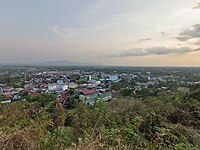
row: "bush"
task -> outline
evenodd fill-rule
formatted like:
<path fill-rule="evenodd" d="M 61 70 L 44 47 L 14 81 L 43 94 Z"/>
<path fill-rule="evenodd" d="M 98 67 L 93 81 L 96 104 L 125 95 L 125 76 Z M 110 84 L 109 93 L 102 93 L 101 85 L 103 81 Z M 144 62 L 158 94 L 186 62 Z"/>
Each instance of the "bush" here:
<path fill-rule="evenodd" d="M 47 137 L 45 138 L 44 138 L 43 142 L 44 142 L 42 147 L 44 148 L 42 149 L 64 149 L 75 146 L 75 139 L 74 135 L 72 131 L 72 128 L 68 127 L 59 127 L 52 132 L 53 133 L 48 133 Z"/>

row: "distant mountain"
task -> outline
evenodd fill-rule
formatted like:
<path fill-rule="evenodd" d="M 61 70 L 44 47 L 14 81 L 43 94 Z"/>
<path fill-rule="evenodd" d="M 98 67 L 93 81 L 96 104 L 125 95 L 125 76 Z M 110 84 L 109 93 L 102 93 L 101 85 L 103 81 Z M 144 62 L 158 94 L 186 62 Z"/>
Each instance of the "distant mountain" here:
<path fill-rule="evenodd" d="M 35 63 L 31 65 L 44 66 L 92 66 L 96 64 L 83 63 L 70 61 L 64 60 L 60 60 L 62 61 L 51 61 L 36 63 Z"/>
<path fill-rule="evenodd" d="M 54 67 L 61 66 L 100 66 L 96 64 L 85 63 L 70 61 L 64 60 L 60 60 L 62 61 L 48 61 L 44 62 L 28 63 L 1 63 L 0 66 L 43 66 L 41 67 L 45 66 L 50 67 L 52 66 L 52 67 L 56 66 Z"/>

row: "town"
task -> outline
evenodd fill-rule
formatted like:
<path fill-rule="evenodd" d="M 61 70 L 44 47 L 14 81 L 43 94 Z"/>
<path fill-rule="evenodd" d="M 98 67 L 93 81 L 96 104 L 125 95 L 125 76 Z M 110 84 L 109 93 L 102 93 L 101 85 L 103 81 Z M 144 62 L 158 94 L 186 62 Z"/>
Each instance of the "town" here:
<path fill-rule="evenodd" d="M 74 149 L 72 150 L 89 149 L 145 149 L 149 146 L 149 149 L 199 149 L 200 109 L 200 68 L 194 68 L 156 67 L 122 67 L 100 66 L 49 67 L 29 66 L 2 66 L 0 69 L 0 134 L 0 149 L 26 149 Z"/>
<path fill-rule="evenodd" d="M 53 95 L 56 100 L 63 104 L 67 108 L 71 108 L 75 102 L 73 101 L 88 103 L 90 106 L 99 101 L 107 102 L 119 96 L 143 98 L 150 96 L 155 96 L 164 93 L 172 94 L 174 92 L 181 90 L 188 91 L 188 86 L 200 83 L 200 74 L 199 70 L 195 68 L 190 69 L 194 71 L 188 71 L 183 68 L 135 68 L 113 67 L 93 67 L 83 68 L 79 67 L 65 68 L 37 68 L 32 67 L 16 68 L 8 68 L 2 67 L 0 74 L 0 85 L 1 103 L 10 103 L 14 101 L 29 102 L 27 95 L 34 97 L 41 95 Z"/>
<path fill-rule="evenodd" d="M 0 150 L 200 150 L 200 23 L 200 0 L 96 0 L 1 0 L 0 11 L 0 114 Z"/>

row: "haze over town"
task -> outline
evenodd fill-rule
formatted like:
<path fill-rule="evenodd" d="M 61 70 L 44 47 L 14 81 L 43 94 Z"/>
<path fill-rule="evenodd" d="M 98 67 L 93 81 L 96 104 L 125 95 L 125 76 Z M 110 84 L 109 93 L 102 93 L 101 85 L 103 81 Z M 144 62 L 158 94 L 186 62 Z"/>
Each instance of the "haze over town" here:
<path fill-rule="evenodd" d="M 173 1 L 163 0 L 81 0 L 20 0 L 1 0 L 0 11 L 0 63 L 26 63 L 67 60 L 92 64 L 113 65 L 142 66 L 200 66 L 200 62 L 199 58 L 200 54 L 200 0 L 177 0 Z"/>

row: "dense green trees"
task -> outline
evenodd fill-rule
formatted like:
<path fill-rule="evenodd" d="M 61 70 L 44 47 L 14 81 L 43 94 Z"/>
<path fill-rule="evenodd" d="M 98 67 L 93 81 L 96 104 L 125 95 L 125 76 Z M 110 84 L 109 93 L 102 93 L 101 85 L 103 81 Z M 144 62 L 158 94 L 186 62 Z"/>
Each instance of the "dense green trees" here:
<path fill-rule="evenodd" d="M 114 83 L 111 87 L 111 89 L 116 90 L 121 90 L 123 88 L 134 88 L 135 84 L 135 81 L 133 80 L 128 81 L 130 80 L 121 80 L 121 81 Z"/>
<path fill-rule="evenodd" d="M 108 103 L 99 102 L 92 106 L 88 106 L 87 104 L 77 103 L 74 105 L 74 109 L 68 109 L 64 110 L 61 104 L 55 101 L 53 95 L 44 95 L 36 96 L 35 98 L 29 95 L 25 98 L 30 98 L 30 102 L 28 103 L 15 102 L 11 104 L 1 106 L 0 125 L 0 149 L 10 150 L 19 149 L 82 149 L 123 149 L 146 149 L 152 150 L 156 149 L 195 150 L 200 149 L 200 101 L 190 97 L 187 93 L 177 93 L 172 95 L 161 95 L 154 97 L 141 100 L 134 98 L 126 98 L 116 99 Z M 41 106 L 41 102 L 43 102 L 44 106 Z M 72 96 L 71 100 L 75 98 Z"/>
<path fill-rule="evenodd" d="M 121 89 L 120 91 L 121 95 L 126 97 L 127 96 L 133 96 L 133 91 L 135 90 L 131 89 L 128 89 L 124 88 L 126 89 Z"/>

